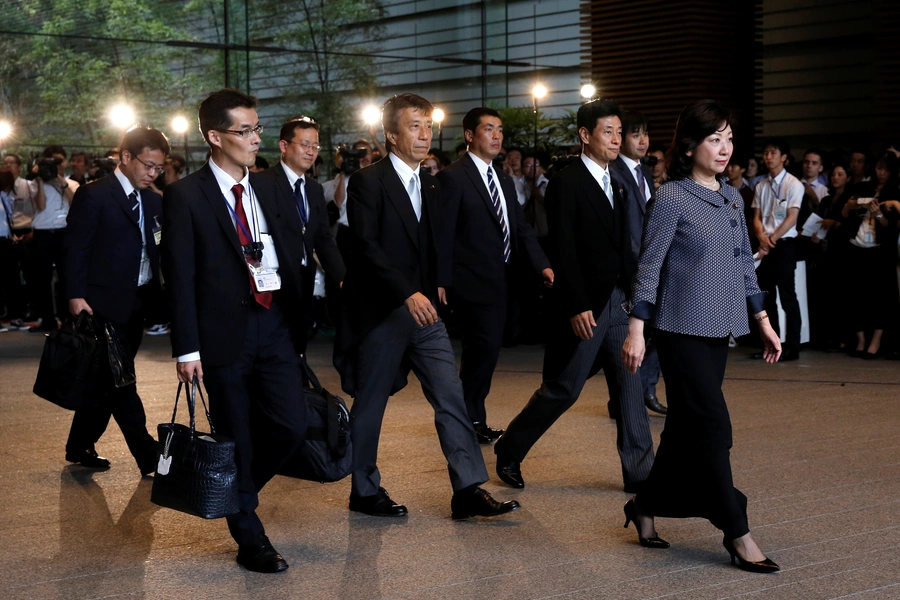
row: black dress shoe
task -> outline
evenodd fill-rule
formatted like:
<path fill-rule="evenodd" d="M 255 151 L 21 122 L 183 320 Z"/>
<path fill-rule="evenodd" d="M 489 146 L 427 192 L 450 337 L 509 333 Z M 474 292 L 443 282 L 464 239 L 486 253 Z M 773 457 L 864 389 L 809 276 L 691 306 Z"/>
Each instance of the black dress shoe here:
<path fill-rule="evenodd" d="M 780 570 L 779 565 L 765 556 L 764 560 L 755 562 L 745 560 L 739 555 L 732 542 L 726 538 L 723 538 L 723 545 L 730 554 L 732 566 L 737 562 L 737 566 L 741 569 L 749 572 L 760 573 L 773 573 Z"/>
<path fill-rule="evenodd" d="M 646 395 L 644 398 L 646 408 L 663 416 L 667 415 L 667 407 L 661 404 L 658 399 L 655 395 Z"/>
<path fill-rule="evenodd" d="M 866 351 L 865 350 L 863 358 L 866 360 L 874 360 L 878 358 L 878 353 L 873 353 Z"/>
<path fill-rule="evenodd" d="M 503 430 L 494 429 L 481 422 L 475 422 L 473 425 L 479 444 L 491 444 L 503 435 Z"/>
<path fill-rule="evenodd" d="M 785 350 L 782 354 L 778 361 L 779 362 L 786 362 L 795 361 L 799 359 L 799 351 L 793 350 Z"/>
<path fill-rule="evenodd" d="M 394 517 L 406 516 L 408 512 L 407 508 L 394 502 L 389 496 L 384 488 L 379 488 L 378 493 L 368 496 L 355 496 L 351 494 L 349 505 L 350 511 L 361 512 L 371 516 Z"/>
<path fill-rule="evenodd" d="M 95 450 L 87 450 L 82 453 L 73 453 L 67 452 L 65 457 L 67 461 L 92 469 L 105 470 L 110 468 L 111 464 L 109 460 L 103 457 L 99 456 Z"/>
<path fill-rule="evenodd" d="M 655 531 L 653 537 L 642 537 L 639 524 L 637 508 L 633 498 L 624 505 L 624 512 L 626 519 L 624 527 L 628 528 L 629 523 L 633 522 L 637 531 L 639 539 L 639 544 L 644 547 L 658 549 L 666 549 L 670 547 L 669 543 L 658 536 Z"/>
<path fill-rule="evenodd" d="M 239 564 L 251 571 L 262 573 L 273 573 L 285 571 L 289 566 L 283 557 L 274 548 L 269 541 L 267 537 L 263 535 L 256 544 L 240 545 L 236 559 Z"/>
<path fill-rule="evenodd" d="M 511 457 L 501 449 L 497 449 L 495 445 L 495 452 L 497 457 L 496 470 L 498 477 L 505 483 L 515 488 L 521 489 L 525 487 L 520 468 L 520 462 Z"/>
<path fill-rule="evenodd" d="M 457 520 L 478 516 L 490 517 L 497 516 L 511 512 L 519 508 L 520 504 L 516 501 L 497 502 L 487 491 L 477 486 L 474 491 L 462 490 L 453 494 L 451 502 L 451 513 L 452 519 Z"/>

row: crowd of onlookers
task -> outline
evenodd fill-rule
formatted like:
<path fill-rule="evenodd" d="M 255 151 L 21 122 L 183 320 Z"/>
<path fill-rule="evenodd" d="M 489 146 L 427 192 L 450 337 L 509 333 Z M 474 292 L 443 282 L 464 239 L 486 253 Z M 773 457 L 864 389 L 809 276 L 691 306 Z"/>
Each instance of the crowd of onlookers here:
<path fill-rule="evenodd" d="M 873 156 L 861 149 L 835 150 L 806 149 L 800 161 L 783 139 L 765 140 L 761 157 L 734 154 L 726 171 L 728 182 L 742 193 L 751 246 L 759 259 L 758 277 L 774 303 L 776 292 L 787 318 L 786 360 L 799 353 L 800 299 L 806 298 L 810 346 L 868 359 L 900 356 L 900 152 L 892 146 Z M 118 158 L 116 148 L 95 159 L 80 151 L 69 156 L 61 146 L 49 146 L 27 165 L 16 154 L 5 154 L 0 172 L 0 277 L 0 332 L 14 329 L 44 332 L 55 329 L 66 305 L 56 293 L 54 267 L 63 261 L 61 240 L 69 204 L 78 186 L 113 172 Z M 580 146 L 571 146 L 551 156 L 516 147 L 505 148 L 495 162 L 514 179 L 518 201 L 542 245 L 546 243 L 547 217 L 543 196 L 550 178 L 580 154 Z M 340 146 L 329 169 L 319 156 L 309 175 L 323 183 L 330 219 L 339 248 L 347 242 L 346 190 L 352 173 L 387 155 L 373 130 L 371 138 Z M 542 297 L 545 291 L 538 276 L 520 272 L 504 337 L 505 345 L 543 341 Z M 317 278 L 314 332 L 333 333 L 328 317 L 328 288 L 323 275 Z M 649 144 L 641 161 L 651 169 L 654 189 L 665 181 L 665 145 Z M 433 176 L 465 152 L 465 145 L 457 145 L 452 156 L 434 147 L 421 166 Z M 185 172 L 185 158 L 172 154 L 154 186 L 158 192 Z M 150 335 L 167 334 L 165 303 L 161 300 L 148 325 Z M 794 264 L 805 263 L 805 290 L 793 289 Z M 255 171 L 269 168 L 265 158 L 259 156 Z M 446 314 L 449 327 L 453 330 L 453 314 Z"/>

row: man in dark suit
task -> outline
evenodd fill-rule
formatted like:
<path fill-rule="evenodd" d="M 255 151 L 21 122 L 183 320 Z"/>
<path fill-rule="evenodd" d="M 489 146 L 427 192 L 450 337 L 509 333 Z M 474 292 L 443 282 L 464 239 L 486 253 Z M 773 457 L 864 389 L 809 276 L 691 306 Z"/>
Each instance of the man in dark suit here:
<path fill-rule="evenodd" d="M 306 175 L 314 164 L 319 151 L 319 125 L 314 119 L 304 116 L 286 122 L 281 128 L 279 145 L 282 160 L 274 167 L 265 171 L 265 175 L 272 178 L 284 204 L 296 206 L 295 210 L 283 215 L 289 231 L 291 241 L 298 243 L 295 258 L 301 265 L 301 278 L 303 297 L 302 313 L 312 317 L 312 298 L 318 261 L 321 264 L 327 276 L 336 287 L 342 283 L 345 273 L 344 263 L 331 232 L 322 185 Z M 301 353 L 305 353 L 307 340 L 305 336 L 300 348 Z"/>
<path fill-rule="evenodd" d="M 631 250 L 636 265 L 640 252 L 646 205 L 654 196 L 652 172 L 649 168 L 640 162 L 646 156 L 649 146 L 649 120 L 638 111 L 624 111 L 622 118 L 623 136 L 619 156 L 609 165 L 612 175 L 628 192 L 624 212 Z M 650 410 L 662 415 L 666 415 L 666 407 L 660 403 L 656 395 L 656 387 L 660 374 L 660 368 L 655 346 L 649 343 L 640 371 L 645 406 Z M 619 408 L 611 399 L 610 416 L 614 417 Z M 613 381 L 607 370 L 608 380 L 612 385 Z"/>
<path fill-rule="evenodd" d="M 508 296 L 513 275 L 524 260 L 552 286 L 554 275 L 547 258 L 538 243 L 533 229 L 525 221 L 523 210 L 517 199 L 515 183 L 509 175 L 493 168 L 492 162 L 500 152 L 503 139 L 502 123 L 498 111 L 482 107 L 470 110 L 462 120 L 468 151 L 462 158 L 438 173 L 444 205 L 442 229 L 452 269 L 448 277 L 442 278 L 449 294 L 446 299 L 454 310 L 462 327 L 462 351 L 460 376 L 463 386 L 467 412 L 481 443 L 492 443 L 504 432 L 489 427 L 486 418 L 485 400 L 490 390 L 492 376 L 498 360 L 506 321 Z"/>
<path fill-rule="evenodd" d="M 354 450 L 350 510 L 377 516 L 406 516 L 407 508 L 394 502 L 381 485 L 377 454 L 382 421 L 389 395 L 400 388 L 410 366 L 420 380 L 424 394 L 434 408 L 436 429 L 448 465 L 453 491 L 451 510 L 453 519 L 504 514 L 519 507 L 517 502 L 498 503 L 479 485 L 489 479 L 475 433 L 465 410 L 462 385 L 456 373 L 453 351 L 445 327 L 435 311 L 442 258 L 438 242 L 440 192 L 437 180 L 418 167 L 427 154 L 432 140 L 432 104 L 415 94 L 400 94 L 385 102 L 382 119 L 389 156 L 353 175 L 348 188 L 348 221 L 352 236 L 344 287 L 346 304 L 335 348 L 335 365 L 341 373 L 344 390 L 355 397 L 351 412 L 351 428 Z"/>
<path fill-rule="evenodd" d="M 618 155 L 621 139 L 620 110 L 614 102 L 597 100 L 580 106 L 577 115 L 578 132 L 583 144 L 582 157 L 550 180 L 546 194 L 551 255 L 557 277 L 551 300 L 550 317 L 553 321 L 544 359 L 542 384 L 495 445 L 498 477 L 514 487 L 524 487 L 520 464 L 530 449 L 550 426 L 577 400 L 587 379 L 597 373 L 603 364 L 615 369 L 620 417 L 617 421 L 617 443 L 626 491 L 636 491 L 649 474 L 654 457 L 648 417 L 642 399 L 640 378 L 626 369 L 621 357 L 621 347 L 627 334 L 628 317 L 623 307 L 636 264 L 623 218 L 627 192 L 609 174 L 609 165 Z"/>
<path fill-rule="evenodd" d="M 134 127 L 125 133 L 120 143 L 121 162 L 111 175 L 79 188 L 74 197 L 67 219 L 68 224 L 63 242 L 66 256 L 62 271 L 64 287 L 70 314 L 77 315 L 84 311 L 92 314 L 99 325 L 112 324 L 131 368 L 142 339 L 145 312 L 160 284 L 159 271 L 158 233 L 162 210 L 161 197 L 148 188 L 156 175 L 161 172 L 170 147 L 162 132 L 146 127 Z M 104 369 L 100 375 L 103 379 L 99 402 L 95 406 L 75 411 L 66 447 L 66 460 L 91 468 L 108 469 L 111 463 L 96 452 L 95 444 L 104 432 L 111 416 L 115 418 L 143 476 L 156 471 L 158 444 L 147 431 L 145 411 L 134 384 L 119 388 L 113 388 L 110 370 Z"/>
<path fill-rule="evenodd" d="M 210 159 L 201 169 L 165 188 L 162 257 L 171 305 L 171 339 L 179 381 L 190 382 L 195 376 L 202 380 L 209 395 L 211 413 L 218 432 L 235 440 L 240 512 L 227 517 L 229 529 L 238 546 L 237 562 L 253 572 L 281 572 L 289 566 L 269 541 L 256 511 L 259 491 L 304 440 L 306 425 L 298 351 L 304 337 L 298 246 L 292 240 L 287 220 L 298 212 L 295 204 L 283 202 L 273 179 L 247 172 L 257 156 L 262 128 L 258 121 L 256 98 L 230 88 L 211 93 L 199 106 L 200 130 L 210 148 Z"/>

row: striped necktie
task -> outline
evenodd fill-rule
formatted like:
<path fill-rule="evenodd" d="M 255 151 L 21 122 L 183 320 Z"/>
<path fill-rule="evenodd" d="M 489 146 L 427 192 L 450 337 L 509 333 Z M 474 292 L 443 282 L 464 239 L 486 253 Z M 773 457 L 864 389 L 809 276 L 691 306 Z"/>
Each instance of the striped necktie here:
<path fill-rule="evenodd" d="M 498 189 L 493 177 L 492 167 L 488 166 L 487 172 L 488 186 L 496 216 L 501 227 L 503 235 L 504 253 L 504 262 L 508 263 L 511 255 L 510 238 L 509 231 L 504 218 Z"/>

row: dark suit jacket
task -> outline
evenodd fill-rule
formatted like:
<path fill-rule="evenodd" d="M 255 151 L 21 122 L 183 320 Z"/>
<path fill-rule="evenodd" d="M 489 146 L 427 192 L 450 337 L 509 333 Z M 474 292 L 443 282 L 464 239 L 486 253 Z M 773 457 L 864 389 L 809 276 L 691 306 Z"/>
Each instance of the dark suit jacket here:
<path fill-rule="evenodd" d="M 129 201 L 121 184 L 114 174 L 78 188 L 68 214 L 64 243 L 66 259 L 63 264 L 62 274 L 66 298 L 84 298 L 96 313 L 116 324 L 125 324 L 133 312 L 137 294 L 142 248 L 142 240 L 139 225 L 139 212 L 132 209 L 133 203 Z M 154 285 L 159 284 L 159 253 L 152 231 L 156 218 L 162 224 L 162 201 L 160 196 L 148 189 L 140 192 L 144 210 L 144 225 L 146 244 Z"/>
<path fill-rule="evenodd" d="M 635 266 L 624 225 L 624 207 L 623 190 L 614 177 L 610 183 L 614 192 L 615 211 L 606 196 L 580 158 L 575 163 L 564 169 L 550 181 L 545 195 L 548 212 L 549 240 L 556 277 L 551 294 L 555 317 L 566 320 L 590 309 L 597 315 L 605 307 L 615 286 L 619 284 L 627 294 Z M 574 336 L 568 328 L 568 334 Z"/>
<path fill-rule="evenodd" d="M 246 332 L 246 322 L 254 301 L 247 268 L 235 227 L 225 200 L 208 162 L 199 170 L 165 188 L 163 202 L 165 207 L 161 247 L 162 262 L 171 309 L 171 339 L 174 357 L 200 351 L 204 366 L 225 366 L 233 363 L 241 352 Z M 282 284 L 278 300 L 290 323 L 295 342 L 301 344 L 305 333 L 301 310 L 301 286 L 299 268 L 287 221 L 297 211 L 293 203 L 285 204 L 277 192 L 272 178 L 250 172 L 250 182 L 276 247 Z"/>
<path fill-rule="evenodd" d="M 620 155 L 616 160 L 610 164 L 610 170 L 612 177 L 618 181 L 625 194 L 624 216 L 627 230 L 630 237 L 630 246 L 636 262 L 639 257 L 647 202 L 644 201 L 644 196 L 637 184 L 633 175 Z M 655 195 L 651 168 L 641 164 L 645 179 L 649 185 L 652 200 Z"/>
<path fill-rule="evenodd" d="M 421 223 L 417 221 L 408 194 L 391 161 L 385 158 L 355 173 L 348 187 L 347 206 L 350 235 L 350 248 L 343 288 L 345 307 L 335 346 L 334 364 L 342 376 L 342 388 L 349 394 L 355 394 L 353 348 L 394 310 L 404 304 L 405 300 L 418 291 L 435 301 L 438 284 L 438 264 L 444 259 L 435 235 L 435 217 L 440 211 L 440 191 L 437 179 L 420 170 L 423 207 Z M 393 391 L 401 389 L 405 383 L 406 368 L 397 377 Z M 420 236 L 419 227 L 425 227 L 424 238 Z M 428 246 L 421 247 L 423 240 Z"/>
<path fill-rule="evenodd" d="M 495 213 L 492 200 L 475 163 L 468 153 L 438 174 L 444 206 L 440 228 L 445 251 L 450 257 L 451 272 L 448 277 L 440 277 L 453 288 L 454 294 L 470 302 L 485 304 L 498 302 L 505 303 L 507 288 L 506 265 L 503 259 L 503 232 Z M 522 207 L 518 203 L 514 182 L 505 172 L 494 171 L 507 202 L 506 206 L 510 232 L 511 264 L 524 259 L 538 272 L 550 267 L 550 263 L 537 241 L 534 231 L 525 220 Z"/>
<path fill-rule="evenodd" d="M 305 185 L 309 214 L 305 234 L 298 208 L 284 215 L 297 263 L 301 265 L 303 256 L 301 248 L 296 242 L 301 241 L 305 245 L 308 269 L 305 273 L 302 282 L 305 299 L 310 301 L 314 285 L 315 273 L 313 253 L 317 255 L 328 278 L 335 283 L 343 282 L 346 271 L 344 263 L 331 232 L 322 185 L 307 176 Z M 280 161 L 275 167 L 265 170 L 262 175 L 273 179 L 283 205 L 296 205 L 293 191 Z"/>

